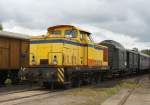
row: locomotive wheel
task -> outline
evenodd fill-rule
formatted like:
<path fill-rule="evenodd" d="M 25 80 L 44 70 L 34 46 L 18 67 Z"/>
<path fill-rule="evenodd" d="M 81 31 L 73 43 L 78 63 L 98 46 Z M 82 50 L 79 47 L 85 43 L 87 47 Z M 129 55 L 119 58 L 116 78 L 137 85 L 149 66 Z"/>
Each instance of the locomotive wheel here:
<path fill-rule="evenodd" d="M 80 79 L 76 77 L 77 78 L 72 78 L 71 82 L 71 86 L 74 87 L 80 87 L 81 83 Z"/>
<path fill-rule="evenodd" d="M 90 84 L 95 85 L 97 80 L 96 79 L 96 75 L 94 73 L 91 75 Z"/>
<path fill-rule="evenodd" d="M 48 82 L 43 82 L 43 86 L 46 88 L 49 88 L 50 86 Z"/>
<path fill-rule="evenodd" d="M 43 82 L 43 87 L 45 87 L 47 89 L 54 89 L 54 85 L 56 84 L 48 82 Z"/>
<path fill-rule="evenodd" d="M 72 86 L 71 82 L 66 82 L 64 85 L 64 89 L 70 89 Z"/>

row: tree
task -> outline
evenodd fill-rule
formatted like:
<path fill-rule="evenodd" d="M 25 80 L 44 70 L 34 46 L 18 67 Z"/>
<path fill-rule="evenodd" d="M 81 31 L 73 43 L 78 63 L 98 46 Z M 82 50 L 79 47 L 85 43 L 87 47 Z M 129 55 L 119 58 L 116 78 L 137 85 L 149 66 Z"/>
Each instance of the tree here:
<path fill-rule="evenodd" d="M 3 29 L 3 27 L 1 23 L 0 25 L 0 31 L 4 30 Z"/>
<path fill-rule="evenodd" d="M 140 51 L 145 54 L 150 55 L 150 49 L 145 49 L 143 50 Z"/>
<path fill-rule="evenodd" d="M 139 51 L 138 48 L 134 48 L 131 50 L 138 52 Z"/>

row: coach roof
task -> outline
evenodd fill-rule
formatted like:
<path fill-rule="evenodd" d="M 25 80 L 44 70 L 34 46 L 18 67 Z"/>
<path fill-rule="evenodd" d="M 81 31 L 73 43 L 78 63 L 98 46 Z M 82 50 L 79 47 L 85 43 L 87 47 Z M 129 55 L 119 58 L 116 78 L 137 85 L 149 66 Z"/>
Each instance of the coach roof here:
<path fill-rule="evenodd" d="M 124 46 L 117 42 L 113 40 L 105 40 L 100 43 L 104 44 L 102 43 L 107 44 L 117 47 L 115 48 L 117 48 L 125 50 Z"/>
<path fill-rule="evenodd" d="M 30 38 L 30 36 L 23 34 L 11 32 L 4 31 L 0 31 L 0 37 L 5 37 L 19 39 L 24 39 L 29 40 Z"/>

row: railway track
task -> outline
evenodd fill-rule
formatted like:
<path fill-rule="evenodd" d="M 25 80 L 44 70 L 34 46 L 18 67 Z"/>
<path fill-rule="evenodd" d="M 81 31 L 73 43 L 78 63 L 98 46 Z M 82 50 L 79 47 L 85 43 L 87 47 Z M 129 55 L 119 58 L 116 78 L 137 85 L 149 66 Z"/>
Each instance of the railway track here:
<path fill-rule="evenodd" d="M 11 103 L 11 105 L 14 105 L 12 104 L 13 102 L 22 101 L 26 99 L 30 99 L 36 97 L 47 95 L 51 94 L 49 93 L 54 93 L 55 92 L 59 93 L 59 91 L 57 90 L 50 91 L 48 90 L 43 90 L 39 89 L 41 90 L 35 89 L 31 90 L 28 90 L 20 92 L 11 93 L 3 95 L 1 95 L 0 101 L 0 105 L 3 105 L 4 103 L 4 105 L 8 103 Z M 51 97 L 55 96 L 56 95 L 58 94 L 52 94 Z"/>
<path fill-rule="evenodd" d="M 127 92 L 129 93 L 125 95 L 117 105 L 125 105 L 126 102 L 132 94 L 137 87 L 141 79 L 141 77 L 138 77 L 136 81 L 134 82 L 136 82 L 136 86 Z"/>
<path fill-rule="evenodd" d="M 13 92 L 8 93 L 4 94 L 1 94 L 0 103 L 0 105 L 19 105 L 19 103 L 24 103 L 28 101 L 29 100 L 31 101 L 35 99 L 39 99 L 41 97 L 45 97 L 43 98 L 47 97 L 50 98 L 54 97 L 58 95 L 60 95 L 60 93 L 64 92 L 64 90 L 50 90 L 41 88 L 34 88 L 32 89 L 24 90 Z M 122 100 L 116 105 L 124 105 L 130 96 L 136 88 L 137 87 L 133 88 L 132 88 L 126 96 L 124 96 Z M 141 75 L 139 78 L 138 76 L 136 80 L 135 78 L 135 81 L 137 85 L 138 86 L 140 79 L 141 81 Z M 65 92 L 66 91 L 68 90 L 65 90 Z"/>
<path fill-rule="evenodd" d="M 38 87 L 34 87 L 36 88 L 29 89 L 25 89 L 15 90 L 7 92 L 1 92 L 0 95 L 6 95 L 18 93 L 22 92 L 31 91 L 36 90 L 34 91 L 38 90 L 42 90 L 44 88 Z"/>

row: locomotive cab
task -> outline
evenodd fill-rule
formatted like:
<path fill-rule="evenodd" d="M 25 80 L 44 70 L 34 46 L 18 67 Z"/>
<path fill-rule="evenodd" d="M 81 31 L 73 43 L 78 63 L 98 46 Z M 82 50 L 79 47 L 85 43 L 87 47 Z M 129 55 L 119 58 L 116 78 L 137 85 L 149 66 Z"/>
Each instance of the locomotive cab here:
<path fill-rule="evenodd" d="M 48 36 L 52 38 L 64 38 L 80 42 L 86 42 L 84 43 L 93 42 L 92 38 L 91 37 L 91 33 L 81 30 L 72 26 L 73 27 L 66 27 L 64 28 L 60 27 L 62 28 L 57 27 L 59 28 L 54 27 L 56 28 L 50 27 L 48 30 Z"/>

